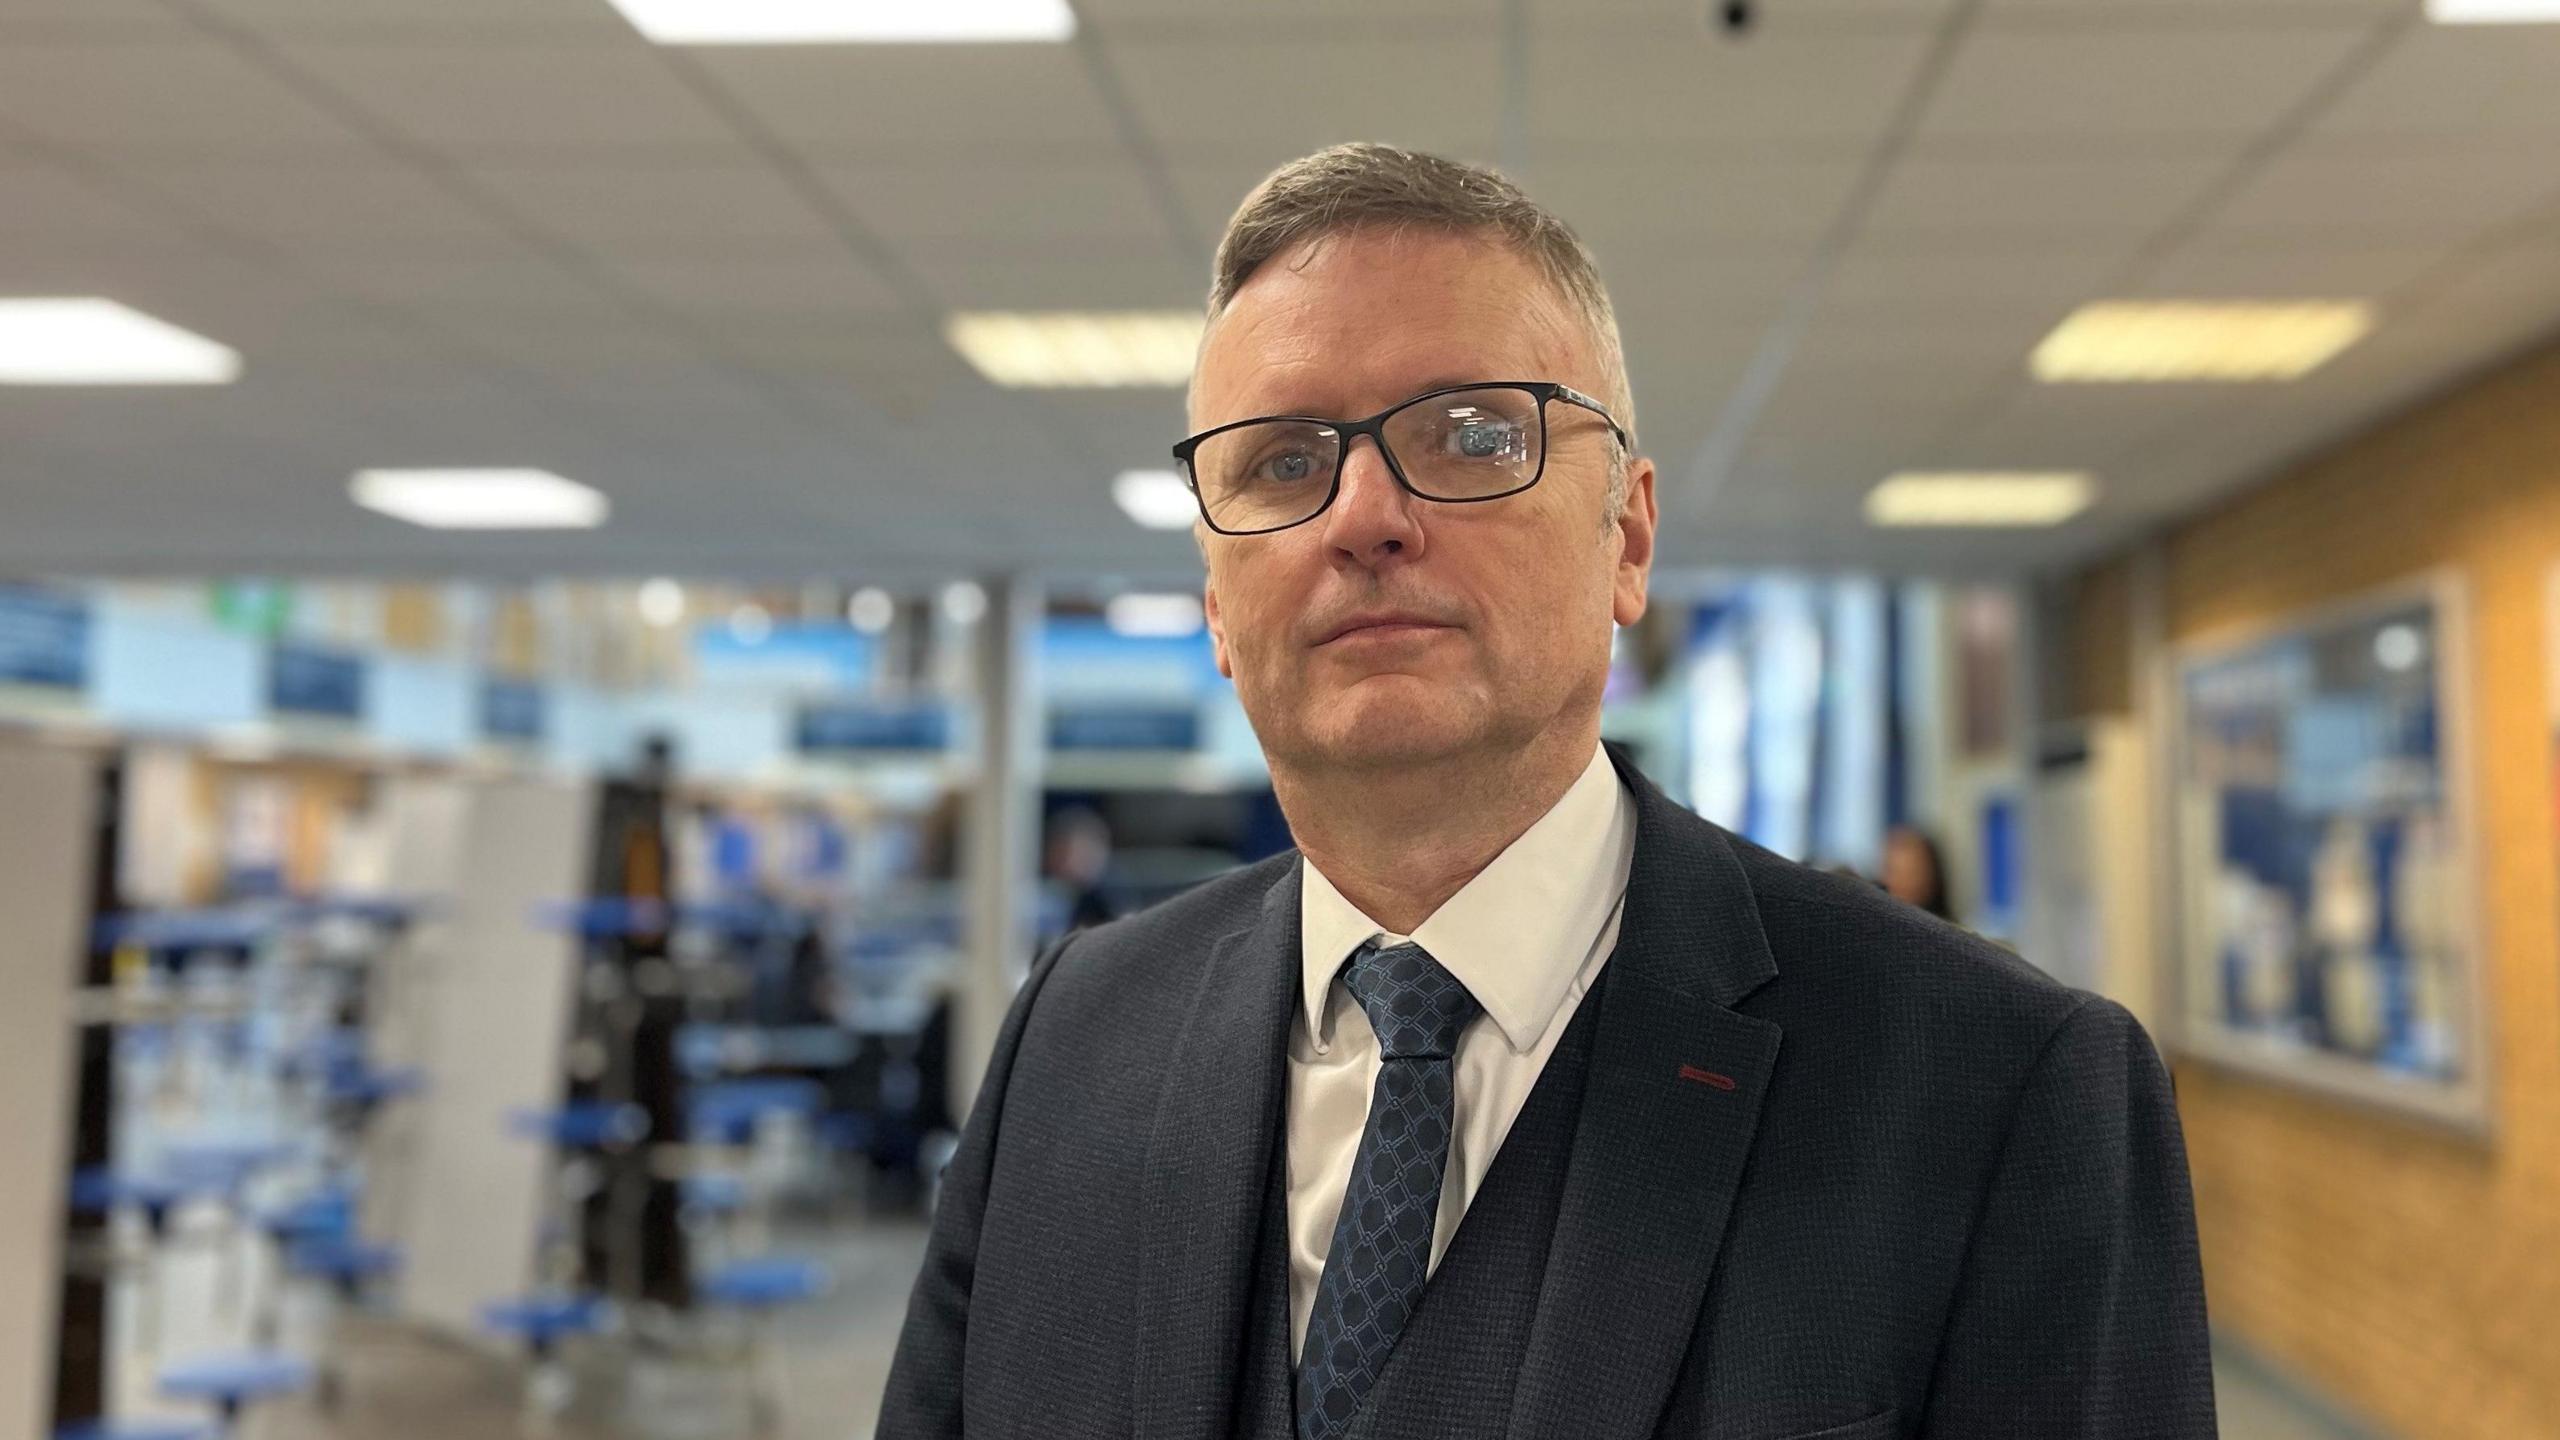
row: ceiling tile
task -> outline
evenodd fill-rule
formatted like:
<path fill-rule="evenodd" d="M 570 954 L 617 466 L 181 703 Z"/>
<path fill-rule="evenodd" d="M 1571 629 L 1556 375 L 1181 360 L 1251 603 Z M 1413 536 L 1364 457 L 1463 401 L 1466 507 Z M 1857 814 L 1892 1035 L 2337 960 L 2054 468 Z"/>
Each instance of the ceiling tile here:
<path fill-rule="evenodd" d="M 0 160 L 0 251 L 18 255 L 79 253 L 109 250 L 121 252 L 182 250 L 199 243 L 184 227 L 117 186 L 51 166 Z"/>
<path fill-rule="evenodd" d="M 2113 246 L 2078 247 L 2058 242 L 2035 247 L 2016 243 L 1918 253 L 1867 246 L 1854 246 L 1830 278 L 1825 294 L 1828 303 L 1846 307 L 1940 307 L 1957 312 L 1977 306 L 2046 306 L 2064 308 L 2095 294 L 2120 267 Z"/>
<path fill-rule="evenodd" d="M 2457 248 L 2451 242 L 2410 239 L 2375 241 L 2361 235 L 2306 230 L 2234 233 L 2211 228 L 2157 260 L 2130 289 L 2132 294 L 2165 297 L 2226 298 L 2377 298 L 2387 296 L 2441 265 Z"/>
<path fill-rule="evenodd" d="M 517 312 L 539 309 L 591 290 L 591 283 L 576 271 L 528 246 L 515 246 L 501 252 L 465 255 L 376 254 L 359 251 L 312 256 L 303 263 L 318 284 L 371 301 L 413 310 L 446 313 L 475 310 Z"/>
<path fill-rule="evenodd" d="M 466 44 L 443 41 L 364 43 L 310 39 L 288 33 L 276 42 L 283 53 L 337 93 L 410 139 L 448 152 L 535 147 L 601 147 L 716 143 L 732 139 L 724 120 L 683 84 L 654 48 L 629 35 L 601 41 Z"/>
<path fill-rule="evenodd" d="M 474 166 L 469 177 L 538 229 L 601 254 L 634 255 L 680 254 L 727 246 L 798 244 L 815 256 L 840 251 L 843 243 L 826 219 L 799 190 L 769 169 L 741 156 L 739 163 L 670 165 L 607 163 L 568 164 L 503 162 Z"/>
<path fill-rule="evenodd" d="M 824 317 L 881 313 L 899 308 L 902 297 L 851 255 L 766 257 L 751 250 L 731 253 L 680 257 L 614 257 L 603 262 L 603 269 L 665 307 L 715 327 L 782 316 Z"/>
<path fill-rule="evenodd" d="M 175 37 L 184 33 L 188 21 L 158 0 L 0 0 L 0 37 L 13 41 L 130 38 L 162 31 Z"/>
<path fill-rule="evenodd" d="M 1905 156 L 1888 175 L 1865 217 L 1864 234 L 1872 240 L 1979 235 L 2000 231 L 2060 238 L 2074 234 L 2110 234 L 2137 238 L 2164 224 L 2198 199 L 2231 164 L 2219 155 L 2144 157 L 2097 153 L 2027 158 L 1925 149 Z"/>
<path fill-rule="evenodd" d="M 2313 133 L 2324 136 L 2494 138 L 2547 145 L 2560 130 L 2560 88 L 2552 80 L 2560 71 L 2560 27 L 2527 25 L 2453 26 L 2411 24 L 2387 54 L 2320 116 Z"/>
<path fill-rule="evenodd" d="M 1485 155 L 1498 131 L 1500 51 L 1491 26 L 1395 33 L 1383 39 L 1320 33 L 1252 31 L 1215 32 L 1191 39 L 1115 41 L 1107 46 L 1129 88 L 1128 100 L 1151 134 L 1166 144 L 1260 148 L 1285 158 L 1347 140 L 1375 140 L 1446 153 Z M 1282 92 L 1284 100 L 1238 102 L 1240 85 L 1246 95 Z"/>
<path fill-rule="evenodd" d="M 2355 49 L 2368 27 L 2346 24 L 2267 31 L 2105 31 L 1980 30 L 1959 49 L 1922 121 L 1918 134 L 1931 141 L 2031 135 L 2047 141 L 2078 137 L 2245 137 L 2259 134 L 2299 103 Z"/>
<path fill-rule="evenodd" d="M 893 158 L 940 146 L 1010 146 L 1028 141 L 1098 145 L 1117 138 L 1109 118 L 1072 46 L 1045 45 L 712 47 L 683 52 L 683 57 L 777 135 L 816 152 L 832 150 Z"/>
<path fill-rule="evenodd" d="M 265 149 L 301 151 L 354 148 L 359 139 L 329 115 L 291 92 L 260 68 L 209 39 L 90 45 L 16 40 L 0 48 L 0 119 L 40 136 L 78 146 L 161 147 L 180 150 Z"/>
<path fill-rule="evenodd" d="M 1925 32 L 1792 32 L 1774 29 L 1740 46 L 1706 36 L 1684 16 L 1635 28 L 1567 26 L 1540 34 L 1529 68 L 1532 138 L 1608 143 L 1687 142 L 1729 147 L 1756 141 L 1870 141 L 1881 134 L 1925 52 Z M 1489 57 L 1477 72 L 1476 89 L 1489 99 L 1499 94 L 1498 68 Z"/>
<path fill-rule="evenodd" d="M 216 17 L 256 29 L 353 35 L 404 32 L 414 35 L 463 32 L 502 37 L 531 31 L 602 30 L 629 36 L 628 22 L 602 0 L 189 0 L 193 5 Z"/>
<path fill-rule="evenodd" d="M 173 207 L 230 233 L 295 255 L 360 251 L 373 254 L 485 253 L 508 244 L 506 232 L 467 201 L 429 175 L 388 160 L 368 164 L 258 160 L 174 160 L 163 157 L 126 168 L 123 175 Z"/>
<path fill-rule="evenodd" d="M 2468 237 L 2560 199 L 2560 169 L 2552 165 L 2553 148 L 2547 143 L 2529 147 L 2444 143 L 2402 148 L 2326 138 L 2299 143 L 2272 158 L 2213 213 L 2214 227 L 2226 232 L 2269 231 L 2310 243 Z"/>
<path fill-rule="evenodd" d="M 999 237 L 1029 247 L 1097 241 L 1160 245 L 1167 237 L 1163 215 L 1135 165 L 1109 152 L 1097 152 L 1105 157 L 1083 161 L 957 162 L 923 165 L 836 162 L 818 167 L 824 183 L 874 232 L 904 244 Z"/>
<path fill-rule="evenodd" d="M 1801 242 L 1818 237 L 1839 218 L 1863 168 L 1863 160 L 1847 153 L 1826 158 L 1716 154 L 1701 156 L 1691 149 L 1633 153 L 1614 160 L 1591 158 L 1537 165 L 1525 179 L 1532 196 L 1558 213 L 1603 255 L 1617 251 L 1691 243 L 1712 254 L 1718 241 Z"/>
<path fill-rule="evenodd" d="M 1204 302 L 1209 278 L 1205 262 L 1195 265 L 1182 261 L 1167 246 L 1153 253 L 1091 254 L 1072 256 L 1026 254 L 1015 257 L 937 253 L 928 247 L 909 256 L 913 269 L 948 309 L 1136 309 L 1197 307 Z"/>

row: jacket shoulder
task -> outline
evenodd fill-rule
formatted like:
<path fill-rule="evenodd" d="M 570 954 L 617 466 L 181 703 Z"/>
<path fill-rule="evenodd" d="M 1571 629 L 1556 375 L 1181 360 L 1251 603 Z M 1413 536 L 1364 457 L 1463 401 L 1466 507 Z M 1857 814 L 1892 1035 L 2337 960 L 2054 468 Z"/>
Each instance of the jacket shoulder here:
<path fill-rule="evenodd" d="M 1213 878 L 1148 908 L 1072 934 L 1057 957 L 1053 988 L 1063 981 L 1072 989 L 1102 981 L 1117 982 L 1133 969 L 1150 970 L 1163 963 L 1196 964 L 1208 948 L 1226 936 L 1260 921 L 1274 888 L 1288 878 L 1299 857 L 1294 849 Z"/>
<path fill-rule="evenodd" d="M 1924 1019 L 1935 1028 L 1976 1038 L 2003 1053 L 2032 1052 L 2095 997 L 2066 985 L 2016 953 L 1977 934 L 1896 900 L 1872 884 L 1794 862 L 1741 838 L 1728 836 L 1754 897 L 1779 978 L 1773 987 L 1833 1010 L 1853 1005 L 1904 1018 Z"/>

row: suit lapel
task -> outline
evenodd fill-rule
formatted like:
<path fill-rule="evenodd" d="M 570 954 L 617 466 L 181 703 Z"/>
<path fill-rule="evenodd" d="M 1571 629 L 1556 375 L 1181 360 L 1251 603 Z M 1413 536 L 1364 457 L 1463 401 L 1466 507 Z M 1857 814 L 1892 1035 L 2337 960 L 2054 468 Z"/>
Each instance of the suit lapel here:
<path fill-rule="evenodd" d="M 1217 943 L 1188 1002 L 1189 1017 L 1165 1066 L 1162 1095 L 1148 1147 L 1142 1197 L 1139 1305 L 1134 1346 L 1133 1432 L 1143 1440 L 1208 1440 L 1227 1431 L 1254 1286 L 1253 1263 L 1282 1122 L 1287 1032 L 1299 974 L 1299 867 L 1293 863 L 1268 894 L 1258 923 Z"/>
<path fill-rule="evenodd" d="M 1729 1008 L 1776 974 L 1747 879 L 1722 832 L 1673 805 L 1612 751 L 1638 807 L 1638 836 L 1617 952 L 1613 955 L 1544 1284 L 1510 1413 L 1513 1437 L 1550 1433 L 1561 1416 L 1593 1440 L 1650 1435 L 1695 1329 L 1780 1044 L 1780 1027 Z"/>

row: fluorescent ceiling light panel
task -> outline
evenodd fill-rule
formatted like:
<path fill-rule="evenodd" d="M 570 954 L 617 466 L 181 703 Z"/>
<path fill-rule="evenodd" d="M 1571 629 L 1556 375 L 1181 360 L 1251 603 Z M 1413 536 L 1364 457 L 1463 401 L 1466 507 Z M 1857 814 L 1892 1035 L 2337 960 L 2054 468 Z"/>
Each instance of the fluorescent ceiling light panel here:
<path fill-rule="evenodd" d="M 1121 473 L 1113 483 L 1113 500 L 1134 523 L 1151 530 L 1188 530 L 1200 516 L 1191 491 L 1178 473 L 1170 470 L 1134 470 Z"/>
<path fill-rule="evenodd" d="M 366 470 L 353 476 L 349 493 L 358 505 L 426 528 L 468 530 L 538 530 L 595 528 L 607 518 L 610 506 L 606 496 L 590 487 L 546 471 L 527 469 L 472 469 L 464 470 Z"/>
<path fill-rule="evenodd" d="M 241 356 L 233 349 L 108 299 L 95 297 L 0 298 L 0 385 L 122 385 L 221 384 L 233 382 L 241 371 Z"/>
<path fill-rule="evenodd" d="M 2317 368 L 2371 331 L 2372 306 L 2355 301 L 2238 302 L 2234 301 L 2110 301 L 2081 306 L 2039 344 L 2031 357 L 2031 373 L 2045 382 L 2240 382 L 2293 380 Z"/>
<path fill-rule="evenodd" d="M 1115 596 L 1106 603 L 1105 617 L 1108 627 L 1118 635 L 1135 638 L 1184 638 L 1198 633 L 1204 624 L 1203 602 L 1199 595 L 1184 593 L 1132 593 Z"/>
<path fill-rule="evenodd" d="M 2441 24 L 2560 23 L 2560 0 L 2429 0 L 2428 17 Z"/>
<path fill-rule="evenodd" d="M 1179 387 L 1187 385 L 1204 325 L 1203 316 L 1190 310 L 1133 312 L 957 313 L 947 319 L 946 340 L 986 378 L 998 385 L 1017 388 L 1106 388 Z"/>
<path fill-rule="evenodd" d="M 2056 525 L 2085 509 L 2095 497 L 2093 477 L 2080 472 L 1903 472 L 1887 478 L 1868 494 L 1865 510 L 1870 524 L 1888 527 L 2012 528 Z"/>
<path fill-rule="evenodd" d="M 1075 17 L 1066 0 L 611 0 L 647 39 L 669 45 L 1065 41 L 1075 32 Z"/>

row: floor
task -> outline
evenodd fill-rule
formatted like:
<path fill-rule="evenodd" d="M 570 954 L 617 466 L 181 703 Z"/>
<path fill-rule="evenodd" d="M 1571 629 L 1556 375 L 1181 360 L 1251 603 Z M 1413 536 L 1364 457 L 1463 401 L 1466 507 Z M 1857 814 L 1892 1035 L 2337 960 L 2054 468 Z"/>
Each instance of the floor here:
<path fill-rule="evenodd" d="M 519 1432 L 524 1416 L 525 1377 L 520 1364 L 382 1320 L 341 1319 L 336 1342 L 348 1380 L 340 1408 L 333 1414 L 304 1399 L 285 1403 L 253 1416 L 239 1440 L 485 1440 Z M 920 1257 L 924 1231 L 912 1224 L 869 1224 L 810 1246 L 828 1260 L 838 1278 L 829 1299 L 786 1318 L 776 1328 L 772 1353 L 785 1410 L 775 1440 L 869 1440 L 910 1277 Z M 662 1356 L 626 1365 L 589 1360 L 577 1397 L 550 1432 L 552 1440 L 726 1440 L 748 1433 L 747 1385 L 741 1370 Z M 2342 1426 L 2292 1397 L 2283 1383 L 2237 1354 L 2216 1370 L 2223 1436 L 2230 1440 L 2381 1440 L 2376 1432 Z"/>

